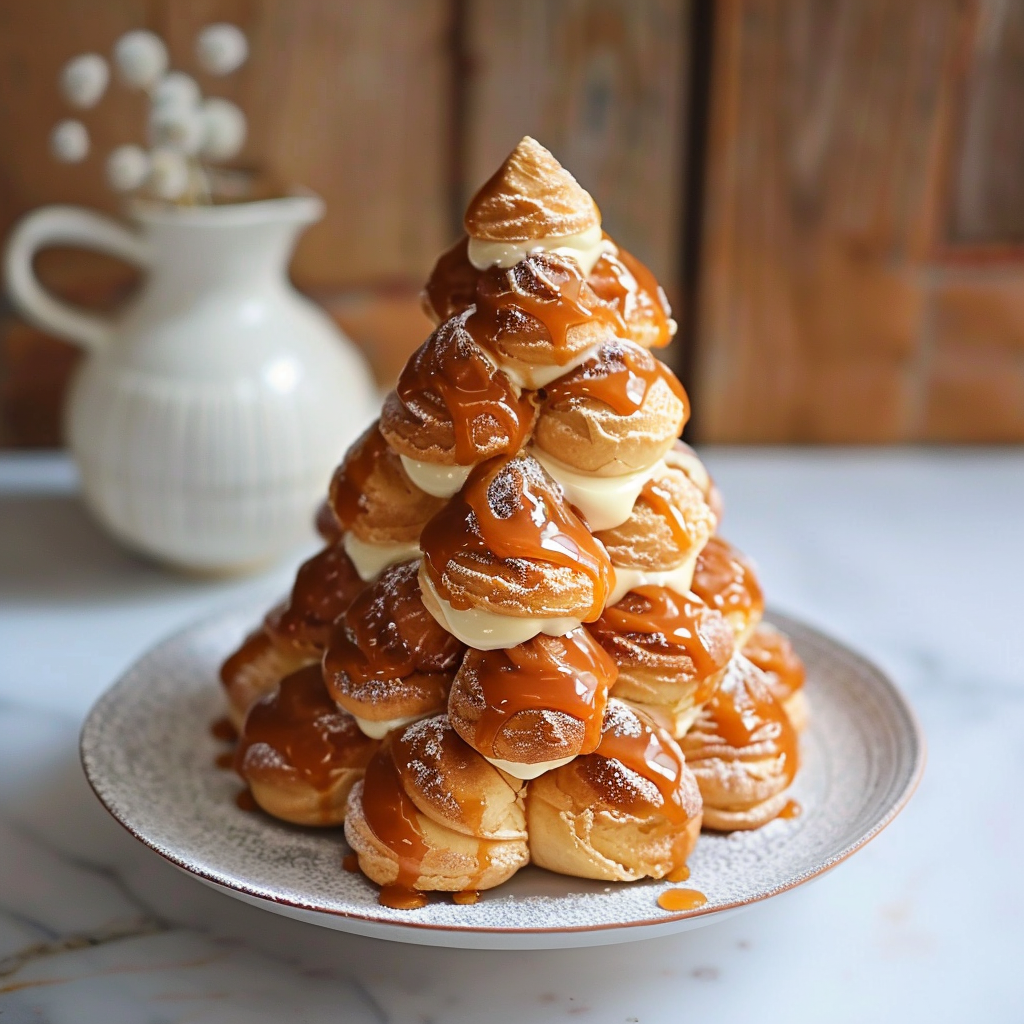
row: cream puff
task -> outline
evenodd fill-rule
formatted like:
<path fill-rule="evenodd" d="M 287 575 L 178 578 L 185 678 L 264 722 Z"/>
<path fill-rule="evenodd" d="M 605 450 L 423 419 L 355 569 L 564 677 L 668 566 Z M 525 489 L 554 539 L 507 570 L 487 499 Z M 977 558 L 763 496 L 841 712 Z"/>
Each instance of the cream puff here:
<path fill-rule="evenodd" d="M 716 518 L 717 524 L 721 524 L 723 513 L 723 504 L 721 494 L 703 463 L 693 447 L 678 439 L 664 456 L 664 462 L 668 467 L 682 471 L 701 492 Z"/>
<path fill-rule="evenodd" d="M 474 749 L 498 768 L 518 779 L 530 779 L 597 748 L 609 689 L 618 673 L 614 662 L 582 626 L 560 637 L 541 635 L 511 648 L 487 651 L 469 650 L 455 678 L 449 695 L 448 712 L 453 729 Z"/>
<path fill-rule="evenodd" d="M 642 587 L 628 593 L 616 604 L 608 608 L 590 628 L 595 638 L 613 658 L 620 670 L 612 692 L 613 696 L 629 701 L 655 717 L 676 736 L 682 735 L 700 708 L 715 693 L 734 649 L 734 637 L 725 619 L 693 594 L 681 596 L 664 587 Z"/>
<path fill-rule="evenodd" d="M 238 727 L 252 704 L 275 687 L 282 678 L 306 665 L 319 662 L 333 622 L 344 611 L 364 585 L 342 545 L 337 543 L 324 549 L 301 565 L 288 599 L 275 607 L 268 613 L 261 628 L 250 634 L 239 648 L 221 665 L 220 678 L 227 694 L 230 720 Z"/>
<path fill-rule="evenodd" d="M 344 536 L 344 532 L 339 523 L 328 500 L 324 499 L 318 507 L 315 515 L 314 524 L 317 533 L 327 544 L 332 545 L 342 540 Z"/>
<path fill-rule="evenodd" d="M 683 596 L 689 594 L 697 556 L 716 528 L 716 518 L 700 490 L 684 472 L 666 466 L 644 484 L 627 520 L 616 527 L 596 534 L 608 553 L 615 571 L 615 584 L 608 603 L 614 605 L 629 591 L 640 586 L 664 586 Z"/>
<path fill-rule="evenodd" d="M 542 633 L 559 636 L 599 616 L 612 586 L 611 567 L 606 551 L 564 501 L 560 489 L 535 459 L 524 453 L 514 457 L 494 459 L 475 468 L 458 494 L 425 526 L 421 538 L 423 557 L 420 578 L 424 603 L 441 625 L 470 646 L 482 650 L 514 646 Z"/>
<path fill-rule="evenodd" d="M 324 686 L 319 665 L 315 663 L 285 677 L 272 693 L 266 694 L 247 711 L 235 758 L 235 768 L 249 786 L 256 803 L 266 812 L 283 820 L 302 825 L 340 825 L 344 819 L 349 791 L 364 771 L 379 743 L 362 734 L 352 717 L 334 704 Z"/>
<path fill-rule="evenodd" d="M 409 478 L 398 454 L 389 447 L 375 422 L 351 447 L 331 479 L 329 501 L 339 528 L 344 534 L 345 548 L 363 579 L 369 581 L 388 565 L 403 561 L 419 555 L 418 538 L 423 525 L 443 504 L 443 500 L 424 491 Z"/>
<path fill-rule="evenodd" d="M 444 321 L 405 366 L 395 389 L 385 401 L 379 430 L 392 449 L 398 453 L 407 474 L 420 488 L 435 496 L 446 498 L 459 489 L 474 464 L 495 456 L 518 452 L 531 432 L 537 413 L 532 395 L 522 393 L 474 341 L 466 326 L 470 311 Z"/>
<path fill-rule="evenodd" d="M 681 747 L 698 782 L 704 802 L 704 827 L 726 831 L 758 828 L 777 816 L 787 804 L 787 791 L 798 768 L 798 737 L 785 711 L 774 699 L 764 674 L 742 655 L 736 654 L 715 695 L 704 706 L 690 730 L 680 740 Z"/>
<path fill-rule="evenodd" d="M 742 648 L 761 619 L 764 608 L 763 593 L 753 567 L 744 555 L 718 535 L 709 539 L 697 557 L 691 590 L 711 607 L 721 612 L 729 622 L 735 632 L 738 648 Z"/>
<path fill-rule="evenodd" d="M 673 738 L 642 712 L 613 698 L 607 706 L 601 742 L 596 751 L 543 775 L 529 784 L 526 798 L 527 820 L 531 861 L 541 867 L 568 875 L 614 881 L 634 881 L 643 877 L 662 878 L 682 870 L 694 847 L 701 827 L 701 799 L 697 784 Z"/>
<path fill-rule="evenodd" d="M 335 625 L 323 659 L 324 678 L 328 691 L 341 707 L 355 717 L 358 727 L 371 737 L 380 738 L 393 729 L 444 709 L 450 686 L 465 649 L 462 644 L 439 625 L 423 604 L 418 579 L 418 563 L 414 561 L 387 568 L 370 587 L 361 593 Z"/>
<path fill-rule="evenodd" d="M 805 666 L 785 634 L 767 622 L 760 622 L 742 650 L 743 655 L 765 674 L 765 678 L 775 700 L 780 703 L 798 733 L 806 727 L 809 711 L 803 686 L 806 676 Z"/>
<path fill-rule="evenodd" d="M 422 905 L 415 894 L 426 891 L 467 891 L 487 889 L 503 883 L 529 861 L 521 785 L 503 774 L 462 741 L 442 714 L 416 723 L 386 737 L 362 779 L 351 791 L 345 825 L 346 838 L 358 857 L 359 867 L 371 880 L 382 886 L 381 903 L 406 908 Z"/>

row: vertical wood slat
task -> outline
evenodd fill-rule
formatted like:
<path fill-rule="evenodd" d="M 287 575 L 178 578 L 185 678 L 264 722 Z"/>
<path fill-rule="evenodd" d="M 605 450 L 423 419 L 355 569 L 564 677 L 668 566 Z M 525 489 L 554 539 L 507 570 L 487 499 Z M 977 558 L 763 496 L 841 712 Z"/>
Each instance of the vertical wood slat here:
<path fill-rule="evenodd" d="M 465 44 L 468 48 L 464 200 L 490 174 L 523 135 L 532 135 L 548 147 L 597 199 L 607 231 L 652 268 L 675 299 L 678 289 L 684 170 L 682 166 L 690 8 L 689 0 L 566 0 L 468 0 Z"/>

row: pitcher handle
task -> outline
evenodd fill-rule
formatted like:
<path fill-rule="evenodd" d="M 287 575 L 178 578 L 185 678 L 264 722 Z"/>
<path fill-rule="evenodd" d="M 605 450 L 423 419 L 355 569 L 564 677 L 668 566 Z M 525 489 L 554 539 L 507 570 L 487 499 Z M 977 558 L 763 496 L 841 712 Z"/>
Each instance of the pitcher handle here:
<path fill-rule="evenodd" d="M 40 249 L 56 245 L 74 245 L 107 253 L 144 269 L 150 265 L 150 251 L 147 242 L 141 235 L 112 219 L 82 208 L 70 206 L 49 206 L 30 212 L 14 228 L 8 241 L 4 257 L 4 272 L 7 291 L 16 309 L 31 323 L 47 332 L 75 343 L 89 350 L 98 350 L 110 342 L 114 329 L 113 317 L 83 310 L 57 299 L 45 290 L 34 273 L 33 258 Z"/>

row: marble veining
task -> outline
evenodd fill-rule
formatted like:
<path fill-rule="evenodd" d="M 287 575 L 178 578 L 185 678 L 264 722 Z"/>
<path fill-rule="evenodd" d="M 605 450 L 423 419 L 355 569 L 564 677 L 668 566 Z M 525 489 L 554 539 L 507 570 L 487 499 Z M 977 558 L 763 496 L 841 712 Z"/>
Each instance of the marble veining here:
<path fill-rule="evenodd" d="M 270 915 L 200 886 L 130 838 L 93 799 L 77 765 L 77 730 L 91 702 L 151 643 L 201 615 L 285 588 L 292 571 L 288 564 L 249 582 L 178 579 L 119 550 L 94 528 L 77 502 L 75 477 L 60 457 L 0 457 L 0 1017 L 4 1022 L 333 1021 L 445 1022 L 516 1021 L 672 1022 L 682 1020 L 1010 1022 L 1024 1019 L 1024 989 L 1016 963 L 1024 941 L 1024 888 L 1018 867 L 1024 828 L 1015 812 L 1024 775 L 1024 675 L 1017 637 L 1024 553 L 1024 452 L 711 450 L 706 458 L 727 499 L 723 534 L 754 554 L 773 604 L 832 633 L 879 662 L 901 684 L 921 717 L 931 746 L 925 780 L 906 812 L 865 850 L 816 883 L 708 928 L 643 943 L 575 950 L 500 952 L 409 947 L 334 933 Z"/>

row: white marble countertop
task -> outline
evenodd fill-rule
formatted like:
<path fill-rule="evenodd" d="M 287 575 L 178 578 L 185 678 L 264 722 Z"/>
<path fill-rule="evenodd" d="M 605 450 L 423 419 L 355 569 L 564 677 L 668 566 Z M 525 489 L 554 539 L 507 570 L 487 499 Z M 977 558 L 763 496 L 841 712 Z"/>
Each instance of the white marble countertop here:
<path fill-rule="evenodd" d="M 1024 662 L 1018 637 L 1024 601 L 1024 452 L 714 450 L 705 455 L 727 499 L 724 534 L 755 556 L 771 601 L 859 648 L 890 671 L 911 699 L 929 736 L 930 758 L 924 781 L 907 811 L 868 848 L 815 883 L 712 926 L 665 939 L 572 951 L 498 952 L 433 949 L 361 939 L 285 920 L 218 894 L 178 872 L 125 834 L 92 798 L 77 763 L 77 732 L 89 705 L 130 662 L 160 637 L 213 610 L 290 581 L 291 565 L 247 581 L 215 582 L 176 578 L 121 551 L 91 523 L 75 497 L 75 477 L 64 459 L 53 456 L 0 456 L 0 1021 L 122 1024 L 154 1022 L 594 1022 L 761 1021 L 765 1022 L 1014 1021 L 1024 1020 L 1024 896 L 1021 786 L 1024 782 Z"/>

